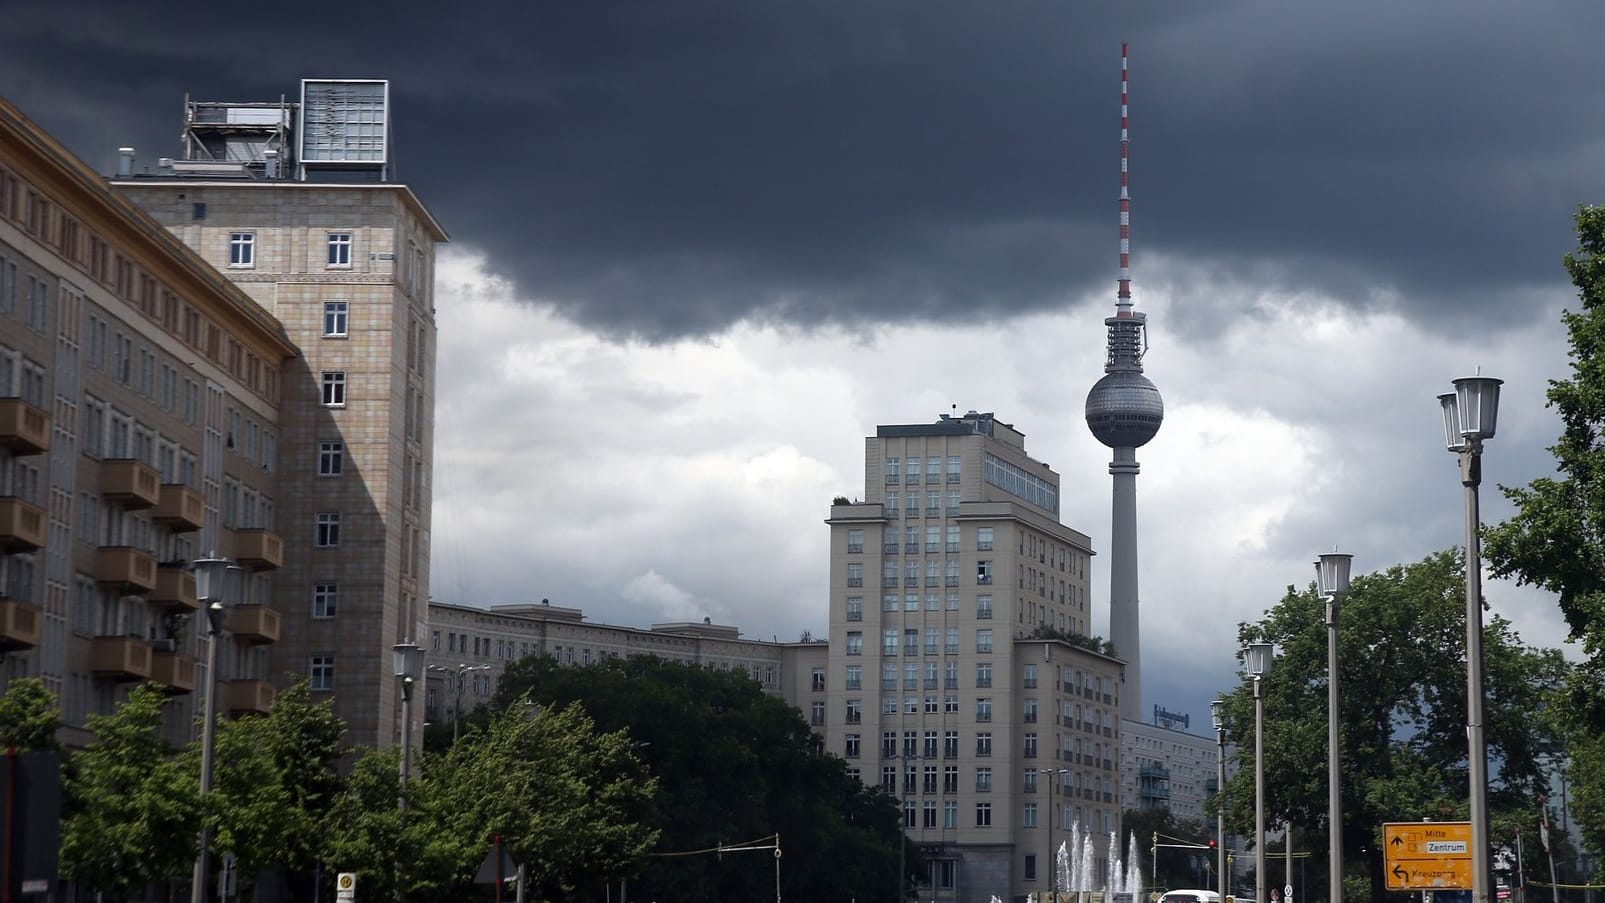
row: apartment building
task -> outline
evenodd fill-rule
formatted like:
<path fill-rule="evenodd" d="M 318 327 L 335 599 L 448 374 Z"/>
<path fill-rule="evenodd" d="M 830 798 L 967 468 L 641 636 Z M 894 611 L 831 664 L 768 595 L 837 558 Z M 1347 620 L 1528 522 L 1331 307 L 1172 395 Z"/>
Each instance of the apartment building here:
<path fill-rule="evenodd" d="M 448 236 L 413 192 L 393 177 L 388 83 L 382 80 L 307 80 L 302 81 L 297 102 L 185 102 L 182 155 L 142 169 L 128 147 L 113 185 L 269 314 L 298 353 L 284 367 L 278 437 L 276 526 L 283 539 L 282 567 L 272 586 L 272 604 L 283 616 L 281 639 L 269 652 L 268 669 L 278 686 L 307 676 L 315 693 L 330 695 L 354 745 L 384 746 L 400 738 L 400 691 L 390 663 L 392 645 L 424 638 L 429 578 L 436 324 L 433 297 L 435 247 Z M 230 422 L 229 442 L 253 442 Z"/>
<path fill-rule="evenodd" d="M 1118 830 L 1122 662 L 1072 641 L 1089 633 L 1088 567 L 1092 550 L 1088 536 L 1059 523 L 1059 476 L 1026 453 L 1024 434 L 990 414 L 971 412 L 930 423 L 880 426 L 866 441 L 863 501 L 840 500 L 830 509 L 830 634 L 822 691 L 827 749 L 846 758 L 861 778 L 900 797 L 907 834 L 922 848 L 928 885 L 920 896 L 938 899 L 1010 898 L 1051 889 L 1051 846 L 1067 840 L 1073 825 L 1094 838 L 1096 874 L 1106 869 L 1108 835 Z"/>
<path fill-rule="evenodd" d="M 1205 806 L 1217 791 L 1217 768 L 1219 760 L 1216 738 L 1191 734 L 1184 729 L 1187 725 L 1174 718 L 1162 717 L 1163 711 L 1156 706 L 1153 723 L 1123 720 L 1122 730 L 1123 753 L 1127 766 L 1122 778 L 1122 793 L 1127 809 L 1165 809 L 1180 817 L 1213 825 L 1214 812 Z"/>
<path fill-rule="evenodd" d="M 425 711 L 429 721 L 450 721 L 492 698 L 507 665 L 529 656 L 543 656 L 565 665 L 583 666 L 610 659 L 644 655 L 720 669 L 746 672 L 767 692 L 797 703 L 807 703 L 802 694 L 806 683 L 799 675 L 823 674 L 825 658 L 824 641 L 781 643 L 742 638 L 738 628 L 704 621 L 655 624 L 646 629 L 587 622 L 580 609 L 542 603 L 497 605 L 484 608 L 435 602 L 429 604 L 430 635 L 426 646 L 429 670 L 426 676 Z M 823 725 L 823 704 L 821 700 L 814 725 Z"/>
<path fill-rule="evenodd" d="M 270 650 L 282 631 L 275 605 L 283 548 L 274 527 L 284 496 L 280 470 L 287 383 L 298 351 L 281 324 L 248 295 L 141 211 L 12 105 L 0 98 L 0 658 L 0 690 L 20 676 L 38 676 L 61 701 L 67 743 L 85 742 L 85 717 L 111 711 L 133 683 L 153 679 L 174 694 L 164 729 L 169 742 L 185 743 L 193 732 L 196 690 L 215 680 L 222 711 L 265 712 L 273 700 Z M 204 627 L 188 562 L 215 549 L 241 564 L 214 675 L 200 664 Z"/>

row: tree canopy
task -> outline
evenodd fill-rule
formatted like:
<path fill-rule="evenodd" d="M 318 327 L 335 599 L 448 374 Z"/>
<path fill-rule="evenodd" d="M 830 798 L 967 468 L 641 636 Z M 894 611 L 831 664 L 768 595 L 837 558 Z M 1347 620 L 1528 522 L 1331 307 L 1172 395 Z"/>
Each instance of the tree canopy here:
<path fill-rule="evenodd" d="M 876 899 L 890 896 L 898 878 L 896 871 L 899 815 L 893 797 L 863 785 L 839 758 L 822 753 L 816 736 L 793 706 L 763 692 L 744 672 L 719 670 L 643 657 L 614 659 L 584 667 L 562 667 L 547 658 L 533 657 L 511 666 L 502 679 L 498 705 L 527 698 L 543 706 L 583 705 L 603 731 L 625 728 L 662 787 L 648 822 L 673 842 L 656 850 L 629 888 L 636 899 L 759 899 L 774 895 L 774 859 L 765 851 L 712 855 L 714 848 L 778 834 L 783 852 L 781 878 L 787 899 Z M 917 870 L 918 852 L 910 847 L 904 861 L 911 876 Z"/>
<path fill-rule="evenodd" d="M 1356 577 L 1341 606 L 1339 648 L 1344 860 L 1357 870 L 1350 878 L 1368 883 L 1372 900 L 1384 894 L 1380 833 L 1383 822 L 1466 819 L 1468 799 L 1463 555 L 1444 551 L 1412 564 Z M 1257 623 L 1239 625 L 1241 643 L 1272 642 L 1279 654 L 1262 683 L 1265 706 L 1264 768 L 1269 825 L 1292 821 L 1296 845 L 1319 850 L 1327 844 L 1326 631 L 1323 602 L 1311 588 L 1293 588 Z M 1494 615 L 1484 624 L 1485 717 L 1490 773 L 1490 837 L 1496 847 L 1513 844 L 1516 824 L 1532 824 L 1544 783 L 1540 759 L 1556 741 L 1547 728 L 1569 669 L 1558 652 L 1525 647 L 1507 620 Z M 1252 838 L 1254 827 L 1254 711 L 1251 681 L 1246 681 L 1226 698 L 1230 739 L 1237 747 L 1237 771 L 1227 784 L 1228 817 L 1232 831 Z M 1326 880 L 1324 859 L 1310 864 L 1312 880 Z"/>
<path fill-rule="evenodd" d="M 1561 417 L 1561 438 L 1551 448 L 1559 476 L 1535 479 L 1524 487 L 1502 487 L 1517 511 L 1509 520 L 1486 531 L 1486 554 L 1492 573 L 1555 592 L 1573 639 L 1581 644 L 1585 659 L 1572 673 L 1561 721 L 1573 794 L 1571 810 L 1589 847 L 1605 851 L 1605 208 L 1585 206 L 1575 216 L 1578 247 L 1563 260 L 1577 292 L 1580 309 L 1561 314 L 1568 333 L 1572 377 L 1549 382 L 1548 403 Z"/>

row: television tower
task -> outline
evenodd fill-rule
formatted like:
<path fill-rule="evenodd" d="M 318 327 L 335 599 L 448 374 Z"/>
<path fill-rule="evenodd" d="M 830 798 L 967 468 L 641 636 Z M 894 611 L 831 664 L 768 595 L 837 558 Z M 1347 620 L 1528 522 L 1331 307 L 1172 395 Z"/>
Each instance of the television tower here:
<path fill-rule="evenodd" d="M 1121 67 L 1119 238 L 1119 274 L 1115 316 L 1107 318 L 1107 354 L 1105 374 L 1090 391 L 1085 404 L 1085 419 L 1095 438 L 1115 452 L 1108 469 L 1114 479 L 1110 552 L 1110 638 L 1116 656 L 1127 661 L 1121 713 L 1126 720 L 1142 721 L 1136 514 L 1136 477 L 1140 470 L 1134 451 L 1152 439 L 1163 421 L 1163 402 L 1155 385 L 1143 375 L 1142 358 L 1146 350 L 1146 314 L 1132 310 L 1129 269 L 1129 165 L 1127 48 L 1123 42 Z"/>

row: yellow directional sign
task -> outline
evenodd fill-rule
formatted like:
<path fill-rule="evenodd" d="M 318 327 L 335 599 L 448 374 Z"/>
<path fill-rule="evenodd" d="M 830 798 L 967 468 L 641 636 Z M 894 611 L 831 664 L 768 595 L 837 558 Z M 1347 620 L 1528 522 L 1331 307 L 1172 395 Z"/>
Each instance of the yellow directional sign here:
<path fill-rule="evenodd" d="M 1384 870 L 1387 890 L 1471 889 L 1473 872 L 1471 861 L 1471 831 L 1469 822 L 1408 822 L 1384 824 Z"/>

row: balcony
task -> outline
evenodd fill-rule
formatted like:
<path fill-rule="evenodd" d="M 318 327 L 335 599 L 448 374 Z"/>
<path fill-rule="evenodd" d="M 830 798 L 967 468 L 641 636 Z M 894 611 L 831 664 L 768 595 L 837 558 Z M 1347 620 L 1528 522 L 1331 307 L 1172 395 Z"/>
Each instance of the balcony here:
<path fill-rule="evenodd" d="M 24 650 L 37 646 L 40 638 L 40 622 L 39 609 L 19 600 L 0 598 L 0 652 Z"/>
<path fill-rule="evenodd" d="M 275 697 L 275 690 L 267 681 L 254 679 L 242 679 L 225 681 L 223 699 L 230 714 L 268 714 Z"/>
<path fill-rule="evenodd" d="M 280 615 L 273 609 L 259 605 L 240 605 L 227 610 L 226 628 L 235 638 L 251 644 L 274 643 L 280 638 Z"/>
<path fill-rule="evenodd" d="M 192 693 L 196 689 L 197 679 L 197 661 L 191 657 L 169 652 L 152 652 L 150 679 L 162 685 L 167 693 L 172 694 Z"/>
<path fill-rule="evenodd" d="M 132 547 L 101 547 L 97 552 L 95 575 L 99 584 L 121 587 L 130 594 L 144 595 L 157 587 L 157 568 L 155 560 L 151 555 Z"/>
<path fill-rule="evenodd" d="M 271 531 L 260 529 L 243 529 L 234 531 L 235 544 L 234 557 L 240 565 L 255 570 L 276 569 L 283 565 L 283 548 L 281 538 Z"/>
<path fill-rule="evenodd" d="M 19 498 L 5 497 L 0 499 L 0 548 L 7 552 L 33 551 L 43 547 L 45 542 L 45 511 Z"/>
<path fill-rule="evenodd" d="M 202 495 L 182 484 L 161 484 L 159 490 L 159 500 L 153 515 L 153 520 L 170 528 L 175 532 L 190 532 L 200 530 L 204 522 L 204 503 Z"/>
<path fill-rule="evenodd" d="M 182 567 L 163 566 L 158 568 L 155 588 L 149 596 L 149 601 L 170 609 L 180 609 L 192 612 L 199 609 L 196 578 L 194 573 Z"/>
<path fill-rule="evenodd" d="M 0 445 L 10 450 L 13 455 L 32 455 L 48 452 L 51 429 L 50 418 L 45 411 L 15 397 L 0 398 Z"/>
<path fill-rule="evenodd" d="M 152 677 L 153 648 L 141 638 L 124 636 L 101 636 L 93 639 L 92 670 L 98 676 L 120 681 L 139 681 Z"/>
<path fill-rule="evenodd" d="M 109 459 L 103 462 L 101 473 L 101 495 L 129 509 L 142 509 L 156 506 L 160 499 L 160 482 L 158 472 L 142 462 L 132 459 Z"/>

